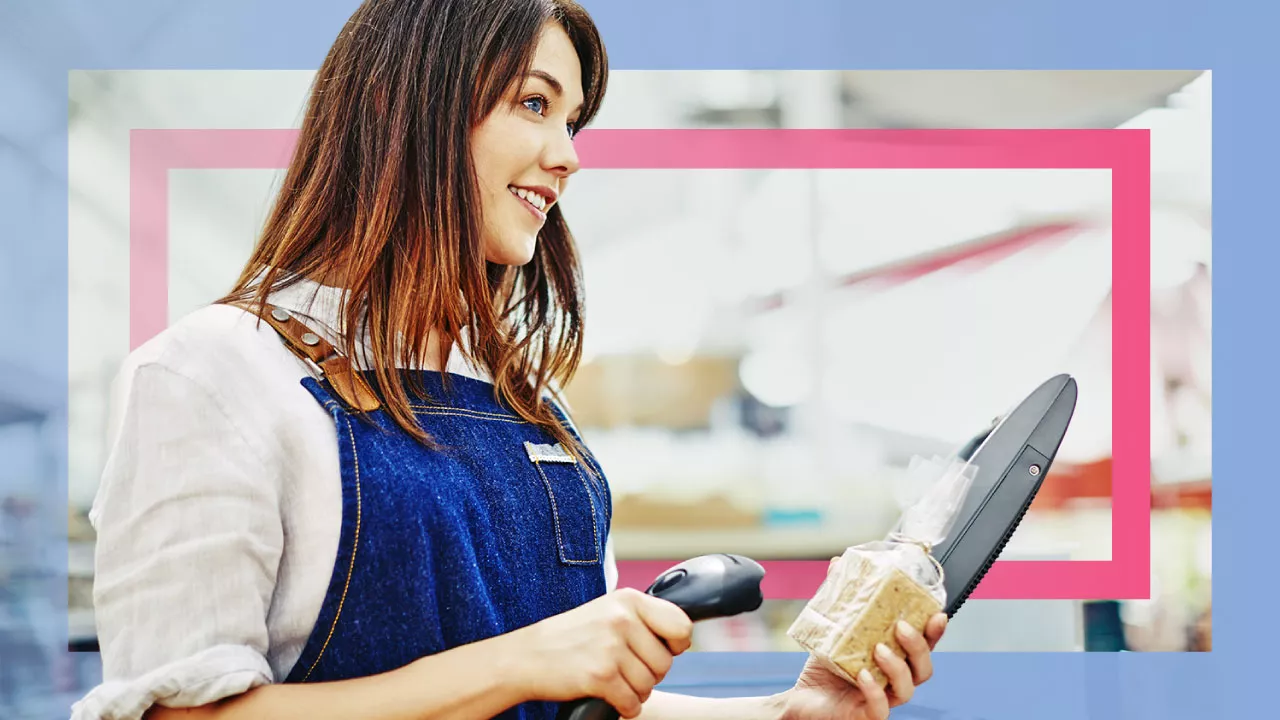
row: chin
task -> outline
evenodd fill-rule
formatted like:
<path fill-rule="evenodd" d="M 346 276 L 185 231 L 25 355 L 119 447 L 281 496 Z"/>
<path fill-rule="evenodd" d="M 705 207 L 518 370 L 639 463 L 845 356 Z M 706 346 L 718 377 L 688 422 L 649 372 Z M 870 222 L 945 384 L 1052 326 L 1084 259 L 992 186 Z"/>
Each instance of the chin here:
<path fill-rule="evenodd" d="M 490 247 L 487 260 L 491 263 L 510 266 L 522 266 L 531 262 L 534 256 L 536 247 L 536 236 L 524 238 L 512 238 Z"/>

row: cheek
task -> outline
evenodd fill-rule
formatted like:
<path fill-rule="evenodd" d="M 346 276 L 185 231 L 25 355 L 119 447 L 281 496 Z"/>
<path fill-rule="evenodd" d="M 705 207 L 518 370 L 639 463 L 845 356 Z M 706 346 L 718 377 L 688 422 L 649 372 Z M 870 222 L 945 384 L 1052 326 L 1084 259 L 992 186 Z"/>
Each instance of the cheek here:
<path fill-rule="evenodd" d="M 484 152 L 486 164 L 493 179 L 503 186 L 513 182 L 543 182 L 547 180 L 539 174 L 540 161 L 546 141 L 537 128 L 525 122 L 513 122 L 496 127 L 496 136 L 487 145 Z"/>
<path fill-rule="evenodd" d="M 483 147 L 473 154 L 473 164 L 477 178 L 482 185 L 482 190 L 487 193 L 492 191 L 493 184 L 498 181 L 499 169 L 496 165 L 498 159 L 494 157 L 492 152 Z"/>
<path fill-rule="evenodd" d="M 504 156 L 501 126 L 494 118 L 490 118 L 473 132 L 471 139 L 471 156 L 476 175 L 483 179 L 496 177 L 500 169 Z"/>
<path fill-rule="evenodd" d="M 502 207 L 501 202 L 509 192 L 506 187 L 510 180 L 509 175 L 498 158 L 490 154 L 481 153 L 476 155 L 475 169 L 478 185 L 479 194 L 478 198 L 481 202 L 483 211 L 487 213 L 497 211 Z M 494 217 L 485 218 L 492 223 Z"/>

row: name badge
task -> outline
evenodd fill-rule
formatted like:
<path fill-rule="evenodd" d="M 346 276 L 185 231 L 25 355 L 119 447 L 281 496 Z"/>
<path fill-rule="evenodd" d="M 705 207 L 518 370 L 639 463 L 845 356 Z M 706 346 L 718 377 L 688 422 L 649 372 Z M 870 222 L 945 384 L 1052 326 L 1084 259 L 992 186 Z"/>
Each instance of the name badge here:
<path fill-rule="evenodd" d="M 565 463 L 572 464 L 577 460 L 559 444 L 541 444 L 525 441 L 524 445 L 530 461 L 535 462 Z"/>

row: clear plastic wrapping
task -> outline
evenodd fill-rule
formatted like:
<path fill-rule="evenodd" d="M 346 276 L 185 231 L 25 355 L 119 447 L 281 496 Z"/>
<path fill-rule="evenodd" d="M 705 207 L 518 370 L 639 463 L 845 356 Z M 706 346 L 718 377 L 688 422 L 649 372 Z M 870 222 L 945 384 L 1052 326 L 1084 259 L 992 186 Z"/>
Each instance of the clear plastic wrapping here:
<path fill-rule="evenodd" d="M 831 671 L 851 682 L 866 668 L 882 686 L 888 681 L 873 658 L 877 644 L 883 643 L 901 657 L 906 655 L 896 639 L 896 625 L 901 619 L 922 632 L 928 620 L 946 605 L 943 568 L 931 554 L 932 547 L 944 540 L 954 524 L 976 472 L 975 466 L 957 458 L 925 460 L 916 456 L 909 465 L 907 483 L 926 490 L 904 510 L 896 526 L 885 539 L 848 548 L 835 563 L 824 582 L 788 630 L 788 635 Z"/>

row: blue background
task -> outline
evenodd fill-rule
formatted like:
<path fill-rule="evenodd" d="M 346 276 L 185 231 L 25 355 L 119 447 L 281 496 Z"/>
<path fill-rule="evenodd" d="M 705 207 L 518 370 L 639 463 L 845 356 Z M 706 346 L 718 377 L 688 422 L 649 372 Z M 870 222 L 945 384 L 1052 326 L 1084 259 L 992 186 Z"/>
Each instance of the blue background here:
<path fill-rule="evenodd" d="M 1272 222 L 1277 154 L 1273 68 L 1279 67 L 1274 12 L 1262 3 L 1200 2 L 1081 0 L 929 1 L 765 0 L 588 0 L 584 3 L 600 23 L 615 69 L 775 68 L 780 69 L 1209 69 L 1214 72 L 1215 276 L 1215 650 L 1209 654 L 939 654 L 936 675 L 895 718 L 1082 718 L 1260 718 L 1280 715 L 1273 693 L 1275 665 L 1268 660 L 1275 635 L 1271 609 L 1278 585 L 1261 528 L 1271 525 L 1279 493 L 1269 457 L 1280 396 L 1268 370 L 1275 365 L 1277 235 Z M 0 4 L 0 242 L 13 243 L 25 266 L 0 268 L 0 282 L 15 273 L 33 273 L 44 280 L 42 295 L 0 307 L 5 354 L 65 378 L 67 343 L 67 74 L 70 69 L 314 69 L 355 4 L 354 0 L 210 1 L 137 0 L 132 2 L 5 1 Z M 778 689 L 791 683 L 802 656 L 708 654 L 681 658 L 664 689 L 719 679 L 698 691 L 729 695 Z M 65 500 L 65 480 L 50 492 Z"/>

